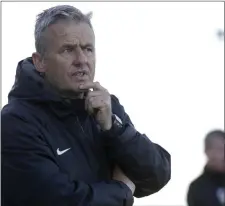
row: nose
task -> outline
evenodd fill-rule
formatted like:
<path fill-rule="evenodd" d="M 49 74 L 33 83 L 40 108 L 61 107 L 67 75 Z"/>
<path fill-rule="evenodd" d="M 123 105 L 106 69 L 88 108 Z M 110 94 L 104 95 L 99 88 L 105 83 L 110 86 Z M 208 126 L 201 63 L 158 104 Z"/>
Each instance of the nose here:
<path fill-rule="evenodd" d="M 88 61 L 87 57 L 83 51 L 80 47 L 77 47 L 76 50 L 75 57 L 75 61 L 73 62 L 77 65 L 80 64 L 78 65 L 82 64 L 86 64 Z"/>

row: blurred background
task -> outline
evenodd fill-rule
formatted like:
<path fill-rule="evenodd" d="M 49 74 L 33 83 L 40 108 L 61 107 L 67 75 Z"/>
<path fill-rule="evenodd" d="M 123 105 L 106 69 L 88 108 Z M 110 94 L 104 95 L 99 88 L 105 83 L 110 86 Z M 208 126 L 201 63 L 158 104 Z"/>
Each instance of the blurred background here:
<path fill-rule="evenodd" d="M 97 62 L 97 70 L 96 79 L 112 93 L 117 95 L 138 130 L 148 135 L 150 139 L 166 148 L 172 154 L 172 178 L 166 187 L 156 194 L 142 199 L 135 199 L 135 205 L 186 205 L 186 194 L 190 182 L 200 174 L 205 164 L 205 158 L 203 152 L 203 140 L 206 133 L 213 129 L 224 129 L 224 2 L 219 2 L 79 2 L 68 2 L 84 12 L 94 11 L 92 21 L 96 36 Z M 7 103 L 7 96 L 13 84 L 17 63 L 21 60 L 31 55 L 34 50 L 34 25 L 36 15 L 48 7 L 68 3 L 40 2 L 29 3 L 11 2 L 4 2 L 2 8 L 2 107 Z"/>

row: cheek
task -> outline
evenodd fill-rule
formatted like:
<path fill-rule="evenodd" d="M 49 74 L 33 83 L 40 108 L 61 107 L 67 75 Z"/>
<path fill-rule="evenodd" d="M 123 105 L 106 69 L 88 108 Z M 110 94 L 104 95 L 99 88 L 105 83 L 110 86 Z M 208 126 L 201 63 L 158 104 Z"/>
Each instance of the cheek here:
<path fill-rule="evenodd" d="M 89 66 L 91 70 L 92 77 L 94 77 L 95 73 L 95 70 L 96 62 L 95 58 L 91 58 L 89 61 Z"/>
<path fill-rule="evenodd" d="M 216 150 L 212 152 L 211 156 L 212 160 L 218 161 L 219 160 L 220 161 L 224 159 L 224 152 Z"/>
<path fill-rule="evenodd" d="M 70 67 L 69 68 L 68 63 L 60 61 L 55 61 L 58 63 L 56 63 L 50 67 L 48 68 L 52 68 L 47 71 L 48 80 L 49 79 L 53 83 L 58 85 L 58 87 L 64 87 L 66 83 L 67 84 L 69 80 L 68 71 Z"/>
<path fill-rule="evenodd" d="M 55 63 L 56 61 L 55 65 L 55 69 L 56 69 L 58 74 L 61 75 L 61 78 L 68 76 L 69 73 L 71 69 L 72 60 L 70 58 L 66 58 L 60 55 L 58 55 L 56 60 Z"/>

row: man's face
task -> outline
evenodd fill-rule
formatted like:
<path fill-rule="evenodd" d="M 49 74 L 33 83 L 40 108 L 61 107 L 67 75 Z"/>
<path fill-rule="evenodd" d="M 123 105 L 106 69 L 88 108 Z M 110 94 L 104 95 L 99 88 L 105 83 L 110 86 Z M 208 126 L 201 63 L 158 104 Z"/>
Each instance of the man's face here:
<path fill-rule="evenodd" d="M 215 137 L 215 138 L 211 140 L 210 145 L 206 152 L 208 159 L 209 164 L 216 170 L 219 171 L 224 171 L 225 173 L 225 161 L 224 157 L 225 141 L 222 137 Z"/>
<path fill-rule="evenodd" d="M 89 81 L 93 81 L 95 73 L 95 39 L 93 31 L 87 23 L 65 22 L 60 22 L 50 26 L 47 32 L 47 40 L 49 43 L 47 46 L 47 56 L 44 61 L 43 67 L 44 67 L 45 78 L 57 89 L 62 93 L 67 94 L 79 93 L 79 85 L 85 82 Z"/>

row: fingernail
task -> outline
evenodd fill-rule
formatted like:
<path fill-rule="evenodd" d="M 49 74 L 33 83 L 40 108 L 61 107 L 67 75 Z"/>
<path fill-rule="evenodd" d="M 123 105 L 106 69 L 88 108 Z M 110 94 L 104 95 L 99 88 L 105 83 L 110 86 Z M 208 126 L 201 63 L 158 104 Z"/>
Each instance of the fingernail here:
<path fill-rule="evenodd" d="M 79 87 L 81 90 L 83 87 L 82 83 Z"/>

